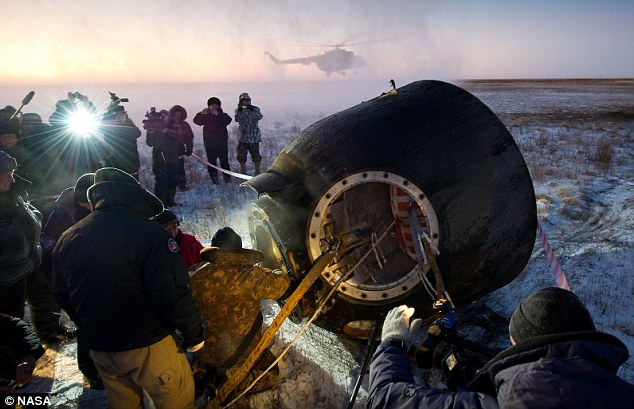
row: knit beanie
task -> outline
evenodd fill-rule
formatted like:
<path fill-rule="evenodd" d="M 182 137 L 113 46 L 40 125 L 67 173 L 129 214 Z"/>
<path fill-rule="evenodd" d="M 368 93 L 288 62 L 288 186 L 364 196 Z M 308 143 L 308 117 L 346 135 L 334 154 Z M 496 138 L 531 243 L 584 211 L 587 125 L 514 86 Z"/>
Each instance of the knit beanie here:
<path fill-rule="evenodd" d="M 218 104 L 216 105 L 221 106 L 221 102 L 219 98 L 215 97 L 210 97 L 207 102 L 207 106 L 209 106 L 213 104 Z"/>
<path fill-rule="evenodd" d="M 216 232 L 212 238 L 211 242 L 211 246 L 216 247 L 227 250 L 236 250 L 242 248 L 242 242 L 240 237 L 234 230 L 229 227 L 223 227 Z"/>
<path fill-rule="evenodd" d="M 172 223 L 179 223 L 179 221 L 176 215 L 171 211 L 167 209 L 164 210 L 158 215 L 152 218 L 153 221 L 155 221 L 164 226 L 166 226 Z"/>
<path fill-rule="evenodd" d="M 74 190 L 75 199 L 79 202 L 85 203 L 89 203 L 87 192 L 89 187 L 94 184 L 94 179 L 95 173 L 86 173 L 78 178 L 75 185 Z"/>
<path fill-rule="evenodd" d="M 589 312 L 577 296 L 570 291 L 558 288 L 553 287 L 543 289 L 530 296 L 517 307 L 511 318 L 509 326 L 509 335 L 517 342 L 525 339 L 554 334 L 597 330 Z"/>
<path fill-rule="evenodd" d="M 17 168 L 17 160 L 5 152 L 1 150 L 0 151 L 0 173 L 5 173 Z"/>

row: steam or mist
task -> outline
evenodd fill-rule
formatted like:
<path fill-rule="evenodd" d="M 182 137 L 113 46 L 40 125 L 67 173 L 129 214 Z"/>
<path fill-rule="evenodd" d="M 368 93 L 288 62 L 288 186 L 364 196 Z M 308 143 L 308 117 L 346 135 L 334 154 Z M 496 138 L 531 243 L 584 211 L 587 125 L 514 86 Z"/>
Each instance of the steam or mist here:
<path fill-rule="evenodd" d="M 4 82 L 43 83 L 76 81 L 91 82 L 171 82 L 321 80 L 326 75 L 313 65 L 276 66 L 262 53 L 268 50 L 282 59 L 323 54 L 330 47 L 306 45 L 366 43 L 346 48 L 367 60 L 364 67 L 347 71 L 345 75 L 333 74 L 330 79 L 372 80 L 399 77 L 403 82 L 420 78 L 454 79 L 465 78 L 604 77 L 631 77 L 634 72 L 634 27 L 630 24 L 634 13 L 634 3 L 616 0 L 601 3 L 585 2 L 568 3 L 540 1 L 532 3 L 470 0 L 461 2 L 415 1 L 298 1 L 258 2 L 253 0 L 172 2 L 165 0 L 90 2 L 71 0 L 48 2 L 31 0 L 6 4 L 3 9 L 4 22 L 0 28 L 0 77 Z"/>

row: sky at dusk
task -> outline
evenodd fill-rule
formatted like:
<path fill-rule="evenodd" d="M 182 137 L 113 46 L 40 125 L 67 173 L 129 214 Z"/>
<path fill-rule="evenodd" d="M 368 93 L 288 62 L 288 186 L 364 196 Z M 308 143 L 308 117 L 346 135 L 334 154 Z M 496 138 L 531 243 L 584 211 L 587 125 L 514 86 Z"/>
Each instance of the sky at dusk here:
<path fill-rule="evenodd" d="M 3 3 L 3 22 L 0 26 L 0 83 L 63 83 L 71 81 L 102 82 L 176 82 L 322 80 L 327 76 L 314 65 L 275 66 L 263 51 L 268 51 L 281 59 L 323 54 L 331 44 L 340 44 L 366 60 L 364 66 L 346 72 L 346 77 L 333 72 L 330 78 L 400 78 L 402 83 L 417 79 L 634 77 L 634 1 L 538 0 L 409 0 L 385 1 L 363 0 L 281 0 L 277 1 L 245 0 L 151 0 L 58 0 L 52 1 L 22 0 Z"/>

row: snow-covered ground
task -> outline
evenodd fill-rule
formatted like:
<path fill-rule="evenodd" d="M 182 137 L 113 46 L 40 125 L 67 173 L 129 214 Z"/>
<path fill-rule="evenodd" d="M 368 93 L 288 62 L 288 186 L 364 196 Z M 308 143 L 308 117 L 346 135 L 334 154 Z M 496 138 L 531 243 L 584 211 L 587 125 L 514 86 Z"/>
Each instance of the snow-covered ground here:
<path fill-rule="evenodd" d="M 617 335 L 634 354 L 634 146 L 634 81 L 503 81 L 469 82 L 459 84 L 479 97 L 502 119 L 518 143 L 533 177 L 537 199 L 538 215 L 571 287 L 589 307 L 599 329 Z M 256 408 L 346 408 L 366 349 L 364 342 L 341 337 L 311 325 L 280 363 L 280 384 L 277 389 L 254 395 L 240 405 Z M 250 84 L 253 103 L 262 108 L 265 118 L 262 122 L 264 165 L 270 164 L 278 151 L 303 128 L 319 118 L 378 95 L 387 89 L 387 84 L 361 85 L 339 81 L 320 85 L 290 86 L 283 84 Z M 178 193 L 176 199 L 182 205 L 174 209 L 182 220 L 181 228 L 208 244 L 215 230 L 226 225 L 233 226 L 249 245 L 245 211 L 247 204 L 256 199 L 255 193 L 236 184 L 212 186 L 203 165 L 189 157 L 190 191 Z M 505 347 L 505 322 L 519 301 L 538 289 L 555 285 L 541 244 L 536 242 L 533 254 L 523 273 L 513 282 L 472 305 L 472 318 L 490 308 L 503 318 L 498 326 L 484 331 L 465 318 L 461 330 L 471 340 L 493 346 Z M 75 343 L 71 341 L 50 348 L 40 361 L 33 380 L 24 392 L 49 392 L 55 408 L 105 408 L 104 392 L 85 389 L 74 359 Z M 117 89 L 118 94 L 131 100 L 128 110 L 139 125 L 148 106 L 168 107 L 177 102 L 187 107 L 190 119 L 211 95 L 220 95 L 227 110 L 232 111 L 233 104 L 223 93 L 234 96 L 247 89 L 235 84 L 214 92 L 211 85 L 191 89 L 168 92 L 167 88 L 136 87 L 133 94 Z M 278 354 L 300 328 L 287 320 L 271 347 Z M 153 187 L 148 150 L 140 138 L 139 145 L 146 171 L 140 180 L 151 191 Z M 634 357 L 621 368 L 620 376 L 634 384 Z M 200 128 L 194 126 L 196 137 L 195 153 L 204 158 Z M 274 303 L 264 303 L 267 324 L 279 309 Z M 367 383 L 363 383 L 355 408 L 364 407 Z M 234 158 L 230 158 L 233 169 L 238 168 Z M 231 140 L 230 152 L 236 151 Z"/>

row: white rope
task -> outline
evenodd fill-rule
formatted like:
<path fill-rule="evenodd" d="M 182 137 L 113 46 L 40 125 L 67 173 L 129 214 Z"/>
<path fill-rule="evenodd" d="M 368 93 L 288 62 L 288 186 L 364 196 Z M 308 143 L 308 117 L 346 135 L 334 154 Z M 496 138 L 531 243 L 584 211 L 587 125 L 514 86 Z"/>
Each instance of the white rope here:
<path fill-rule="evenodd" d="M 309 325 L 319 316 L 326 304 L 338 288 L 341 283 L 348 279 L 359 265 L 374 251 L 374 247 L 386 236 L 390 228 L 394 227 L 395 221 L 393 221 L 386 229 L 384 233 L 377 239 L 376 243 L 371 245 L 371 247 L 346 274 L 342 275 L 335 283 L 330 291 L 316 309 L 311 317 L 290 342 L 288 346 L 284 349 L 274 362 L 259 376 L 242 392 L 230 402 L 221 408 L 227 408 L 244 396 L 248 391 L 252 389 L 259 380 L 263 377 L 282 359 L 303 333 L 307 330 Z"/>
<path fill-rule="evenodd" d="M 253 178 L 253 176 L 241 174 L 239 173 L 224 169 L 220 167 L 210 163 L 199 156 L 195 154 L 192 153 L 191 156 L 200 162 L 219 171 L 224 173 L 241 179 L 248 180 L 252 178 Z"/>

